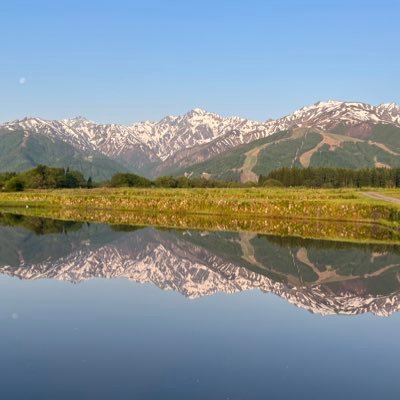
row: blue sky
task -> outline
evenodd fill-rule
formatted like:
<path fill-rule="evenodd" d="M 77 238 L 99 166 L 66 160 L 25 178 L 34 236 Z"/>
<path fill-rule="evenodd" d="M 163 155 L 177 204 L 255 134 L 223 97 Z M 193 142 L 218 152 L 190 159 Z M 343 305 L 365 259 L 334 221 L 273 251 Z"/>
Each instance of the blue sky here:
<path fill-rule="evenodd" d="M 268 0 L 136 1 L 39 1 L 2 0 L 0 4 L 0 122 L 28 115 L 55 118 L 83 115 L 96 121 L 127 123 L 146 119 L 155 120 L 170 114 L 181 114 L 197 106 L 226 115 L 238 115 L 259 120 L 278 117 L 304 105 L 326 99 L 355 100 L 373 103 L 400 102 L 400 23 L 400 2 L 396 0 L 324 0 Z"/>

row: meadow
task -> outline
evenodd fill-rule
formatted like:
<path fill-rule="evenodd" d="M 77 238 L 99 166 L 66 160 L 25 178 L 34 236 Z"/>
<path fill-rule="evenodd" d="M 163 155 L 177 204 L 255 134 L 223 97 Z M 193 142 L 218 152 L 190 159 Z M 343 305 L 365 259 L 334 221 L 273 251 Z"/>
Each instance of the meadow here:
<path fill-rule="evenodd" d="M 216 189 L 174 189 L 102 188 L 96 189 L 35 190 L 16 193 L 0 193 L 0 209 L 9 212 L 62 219 L 132 225 L 150 225 L 179 228 L 194 228 L 212 230 L 242 230 L 283 235 L 356 241 L 399 241 L 400 233 L 400 205 L 384 201 L 369 198 L 360 191 L 352 189 L 254 188 Z M 400 192 L 393 189 L 373 190 L 378 193 L 393 197 L 400 197 Z"/>

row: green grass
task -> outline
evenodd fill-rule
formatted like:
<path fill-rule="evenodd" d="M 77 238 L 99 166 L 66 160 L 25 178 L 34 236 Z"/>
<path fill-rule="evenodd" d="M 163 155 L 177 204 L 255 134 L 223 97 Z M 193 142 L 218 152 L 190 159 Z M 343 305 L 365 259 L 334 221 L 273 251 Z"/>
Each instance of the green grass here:
<path fill-rule="evenodd" d="M 31 191 L 19 193 L 0 193 L 0 207 L 27 215 L 44 216 L 67 220 L 102 222 L 115 224 L 142 225 L 151 225 L 180 228 L 194 228 L 214 230 L 251 231 L 255 232 L 316 238 L 335 239 L 355 241 L 374 241 L 400 242 L 400 206 L 390 203 L 367 198 L 360 191 L 349 189 L 319 189 L 256 188 L 236 189 L 122 189 L 63 190 Z M 395 190 L 380 190 L 379 192 L 395 197 L 399 196 Z"/>

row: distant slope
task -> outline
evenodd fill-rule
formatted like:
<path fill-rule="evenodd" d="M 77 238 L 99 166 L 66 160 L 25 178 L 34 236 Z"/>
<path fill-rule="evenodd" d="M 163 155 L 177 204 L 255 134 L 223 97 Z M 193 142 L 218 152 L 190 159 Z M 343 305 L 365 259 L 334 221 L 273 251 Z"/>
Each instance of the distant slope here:
<path fill-rule="evenodd" d="M 166 159 L 163 164 L 157 167 L 158 172 L 173 168 L 177 169 L 203 162 L 243 144 L 252 142 L 278 132 L 302 128 L 316 128 L 328 132 L 338 133 L 350 137 L 364 139 L 369 137 L 375 132 L 378 125 L 387 130 L 389 136 L 391 128 L 400 128 L 400 106 L 393 104 L 382 104 L 377 107 L 363 103 L 355 102 L 330 101 L 324 102 L 319 102 L 296 111 L 282 118 L 267 121 L 259 125 L 253 124 L 247 132 L 232 127 L 211 141 L 202 145 L 180 150 Z"/>
<path fill-rule="evenodd" d="M 218 173 L 228 177 L 232 175 L 245 181 L 254 180 L 260 159 L 266 161 L 266 153 L 272 151 L 270 158 L 274 167 L 298 162 L 303 165 L 315 163 L 314 156 L 325 152 L 319 162 L 324 162 L 328 155 L 328 165 L 355 166 L 355 160 L 363 165 L 393 166 L 392 161 L 400 151 L 397 132 L 400 127 L 400 106 L 392 103 L 376 106 L 358 102 L 346 102 L 329 100 L 304 107 L 288 115 L 274 120 L 254 121 L 238 117 L 226 117 L 197 108 L 180 116 L 168 116 L 157 122 L 144 121 L 129 125 L 113 124 L 98 124 L 81 117 L 58 120 L 47 120 L 36 117 L 29 117 L 1 124 L 0 129 L 18 135 L 21 131 L 26 136 L 37 135 L 42 143 L 44 136 L 54 143 L 63 142 L 73 148 L 79 155 L 86 158 L 102 154 L 103 158 L 97 167 L 102 170 L 106 160 L 113 160 L 119 165 L 123 165 L 131 171 L 151 178 L 174 171 L 186 169 L 203 162 L 209 162 L 219 168 L 218 157 L 227 152 L 236 151 L 239 147 L 284 131 L 294 132 L 298 128 L 319 130 L 354 139 L 343 139 L 324 137 L 316 150 L 317 137 L 311 133 L 297 138 L 295 142 L 268 145 L 264 142 L 258 142 L 258 148 L 247 148 L 248 153 L 240 155 L 246 160 L 244 165 L 228 156 L 221 159 L 229 162 L 232 168 L 223 167 Z M 380 151 L 372 157 L 373 144 L 364 145 L 359 143 L 368 141 L 380 143 Z M 340 142 L 340 146 L 331 146 L 329 141 Z M 392 157 L 387 158 L 388 148 L 393 151 Z M 51 152 L 44 158 L 53 159 Z M 108 176 L 109 172 L 101 172 L 101 176 Z M 336 160 L 332 157 L 331 150 L 335 153 Z M 45 153 L 48 149 L 45 145 L 42 149 Z M 18 149 L 8 147 L 11 152 Z"/>
<path fill-rule="evenodd" d="M 183 168 L 167 171 L 177 175 L 188 174 L 195 176 L 203 175 L 218 179 L 232 179 L 244 182 L 256 181 L 260 174 L 266 174 L 274 169 L 285 167 L 295 167 L 324 166 L 350 168 L 377 167 L 400 167 L 400 128 L 381 124 L 374 125 L 365 137 L 355 137 L 339 134 L 342 130 L 336 129 L 336 133 L 326 131 L 316 128 L 297 128 L 287 131 L 276 133 L 268 137 L 254 141 L 218 155 L 207 161 Z"/>
<path fill-rule="evenodd" d="M 208 174 L 214 178 L 228 180 L 240 180 L 246 158 L 246 153 L 258 147 L 273 143 L 282 138 L 290 137 L 290 132 L 281 132 L 271 136 L 257 140 L 248 144 L 240 146 L 234 149 L 218 155 L 207 161 L 190 166 L 177 169 L 170 169 L 165 171 L 166 174 L 179 175 L 187 174 L 194 176 L 200 176 L 203 174 Z"/>
<path fill-rule="evenodd" d="M 95 180 L 100 180 L 109 179 L 114 173 L 126 170 L 123 165 L 97 152 L 82 152 L 61 140 L 53 138 L 49 138 L 43 135 L 35 134 L 29 135 L 22 131 L 16 131 L 12 132 L 0 130 L 0 171 L 23 171 L 34 167 L 39 164 L 43 164 L 56 167 L 61 167 L 74 169 L 83 173 L 86 178 L 90 176 Z"/>

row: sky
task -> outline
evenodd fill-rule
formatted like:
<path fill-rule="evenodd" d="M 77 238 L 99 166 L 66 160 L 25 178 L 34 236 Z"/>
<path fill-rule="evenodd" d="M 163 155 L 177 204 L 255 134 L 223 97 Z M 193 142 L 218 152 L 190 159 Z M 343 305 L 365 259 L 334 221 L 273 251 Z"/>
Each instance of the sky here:
<path fill-rule="evenodd" d="M 257 120 L 280 117 L 306 105 L 327 99 L 359 101 L 375 104 L 386 102 L 400 102 L 400 0 L 259 0 L 211 0 L 194 1 L 172 0 L 122 1 L 82 0 L 36 1 L 2 0 L 0 4 L 0 122 L 29 116 L 56 119 L 81 115 L 101 123 L 129 123 L 145 120 L 157 120 L 167 115 L 180 115 L 197 106 L 226 116 L 235 115 Z"/>

